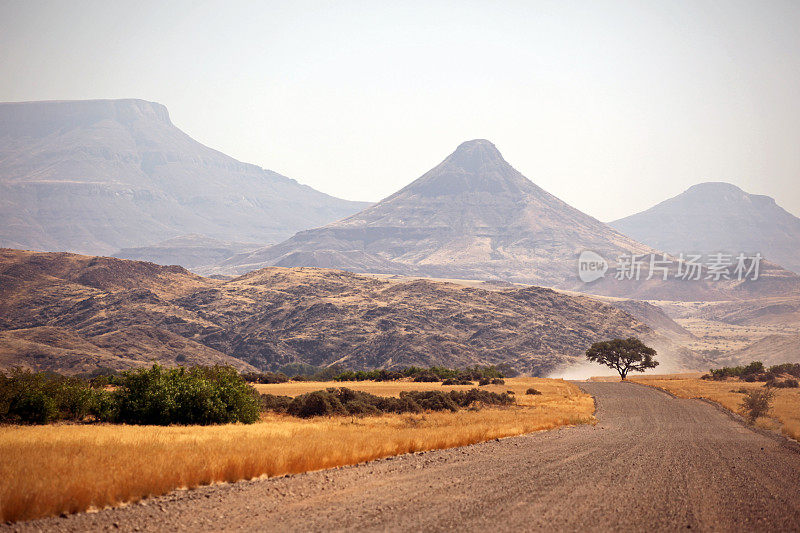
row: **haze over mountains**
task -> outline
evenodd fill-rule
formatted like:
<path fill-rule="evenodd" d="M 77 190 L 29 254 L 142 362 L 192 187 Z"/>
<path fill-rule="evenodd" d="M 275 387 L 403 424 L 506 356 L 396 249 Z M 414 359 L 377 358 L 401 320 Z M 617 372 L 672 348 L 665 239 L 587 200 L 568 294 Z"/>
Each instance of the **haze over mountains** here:
<path fill-rule="evenodd" d="M 641 280 L 616 280 L 614 268 L 620 256 L 661 254 L 658 250 L 635 240 L 569 205 L 540 188 L 509 165 L 494 145 L 486 140 L 473 140 L 462 144 L 440 164 L 398 192 L 354 215 L 320 228 L 300 232 L 284 242 L 251 252 L 237 255 L 204 273 L 240 274 L 267 266 L 313 266 L 361 272 L 406 275 L 423 277 L 510 281 L 591 292 L 596 294 L 644 299 L 711 300 L 800 293 L 800 277 L 773 264 L 763 263 L 758 282 L 731 280 L 716 281 L 675 279 L 673 274 L 665 280 L 647 280 L 649 266 L 643 266 Z M 610 269 L 605 277 L 590 284 L 582 283 L 577 276 L 578 257 L 585 249 L 597 253 L 609 263 Z"/>
<path fill-rule="evenodd" d="M 278 242 L 300 230 L 337 220 L 362 209 L 367 203 L 341 200 L 322 193 L 279 174 L 234 159 L 198 143 L 172 124 L 166 107 L 156 103 L 130 99 L 124 100 L 63 101 L 16 103 L 0 103 L 0 246 L 39 250 L 64 250 L 107 255 L 123 248 L 140 247 L 188 234 L 198 234 L 227 242 Z"/>
<path fill-rule="evenodd" d="M 713 363 L 707 354 L 685 348 L 697 338 L 654 305 L 641 301 L 619 299 L 719 302 L 703 311 L 714 323 L 778 325 L 781 336 L 796 323 L 800 276 L 765 260 L 758 281 L 615 280 L 613 275 L 618 256 L 688 251 L 762 252 L 766 259 L 796 265 L 800 222 L 769 198 L 745 193 L 729 184 L 702 184 L 645 212 L 607 225 L 549 194 L 510 166 L 491 142 L 481 139 L 465 142 L 436 167 L 376 205 L 342 201 L 255 166 L 241 163 L 199 144 L 172 125 L 164 106 L 138 100 L 0 104 L 0 243 L 19 248 L 90 251 L 153 263 L 67 254 L 42 254 L 9 250 L 0 252 L 0 367 L 23 366 L 76 373 L 101 368 L 122 369 L 157 361 L 165 364 L 224 363 L 243 369 L 271 369 L 293 362 L 365 368 L 436 364 L 455 366 L 508 363 L 522 372 L 540 374 L 574 365 L 592 340 L 636 334 L 655 345 L 669 369 L 705 369 Z M 577 277 L 577 257 L 588 249 L 609 260 L 607 276 L 589 284 Z M 178 264 L 206 274 L 242 275 L 235 279 L 213 279 L 155 264 Z M 790 351 L 792 342 L 772 339 L 752 349 Z M 452 284 L 415 278 L 489 280 Z M 514 287 L 510 282 L 547 286 L 568 291 Z M 615 297 L 586 299 L 569 290 Z M 286 238 L 282 243 L 259 248 L 259 243 Z M 752 352 L 725 354 L 732 362 Z"/>
<path fill-rule="evenodd" d="M 639 241 L 673 254 L 697 252 L 706 253 L 725 252 L 734 254 L 759 252 L 771 261 L 796 272 L 800 272 L 800 219 L 783 209 L 769 196 L 750 194 L 731 184 L 720 182 L 708 182 L 693 186 L 677 196 L 664 201 L 645 211 L 611 222 L 611 226 Z"/>
<path fill-rule="evenodd" d="M 163 265 L 180 265 L 188 269 L 192 269 L 217 264 L 235 255 L 260 248 L 263 244 L 249 243 L 225 242 L 199 234 L 189 234 L 180 236 L 147 246 L 140 247 L 124 248 L 113 254 L 115 258 L 148 261 Z"/>
<path fill-rule="evenodd" d="M 223 270 L 241 273 L 264 266 L 315 266 L 365 272 L 407 274 L 446 278 L 489 279 L 556 285 L 568 279 L 576 280 L 577 259 L 581 251 L 590 249 L 610 258 L 626 252 L 646 253 L 650 249 L 569 205 L 540 188 L 509 165 L 494 145 L 486 140 L 473 140 L 462 144 L 440 164 L 398 192 L 359 213 L 321 228 L 301 232 L 282 243 L 233 258 L 223 264 Z"/>

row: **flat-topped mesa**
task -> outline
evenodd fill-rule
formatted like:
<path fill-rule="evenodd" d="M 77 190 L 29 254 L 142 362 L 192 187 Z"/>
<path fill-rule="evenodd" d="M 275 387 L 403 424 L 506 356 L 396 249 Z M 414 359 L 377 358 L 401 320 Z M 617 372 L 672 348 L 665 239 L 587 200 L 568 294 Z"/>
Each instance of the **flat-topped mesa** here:
<path fill-rule="evenodd" d="M 326 224 L 356 212 L 369 204 L 337 199 L 256 165 L 241 162 L 198 142 L 172 124 L 168 110 L 162 104 L 135 99 L 114 100 L 60 101 L 0 103 L 0 246 L 29 249 L 107 254 L 130 248 L 141 249 L 178 235 L 198 234 L 225 242 L 276 242 L 306 228 Z M 184 263 L 185 256 L 172 256 Z"/>
<path fill-rule="evenodd" d="M 6 135 L 38 137 L 50 135 L 55 131 L 61 131 L 90 126 L 104 120 L 109 120 L 123 124 L 129 124 L 141 120 L 157 122 L 172 126 L 167 108 L 163 104 L 136 99 L 116 100 L 56 101 L 0 103 L 0 136 Z"/>

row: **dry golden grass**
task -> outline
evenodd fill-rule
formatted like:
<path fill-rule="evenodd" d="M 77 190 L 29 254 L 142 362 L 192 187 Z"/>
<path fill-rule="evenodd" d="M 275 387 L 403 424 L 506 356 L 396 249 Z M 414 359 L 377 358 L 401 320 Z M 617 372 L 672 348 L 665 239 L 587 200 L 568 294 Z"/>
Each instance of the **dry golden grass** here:
<path fill-rule="evenodd" d="M 632 379 L 634 381 L 656 387 L 665 390 L 682 398 L 704 398 L 713 401 L 734 412 L 738 412 L 744 394 L 733 392 L 743 388 L 750 389 L 762 387 L 764 383 L 749 383 L 737 381 L 709 381 L 698 379 L 672 379 L 661 376 L 645 376 Z M 776 393 L 770 419 L 760 419 L 757 423 L 760 427 L 771 428 L 780 428 L 784 434 L 796 440 L 800 440 L 800 389 L 775 389 Z"/>
<path fill-rule="evenodd" d="M 0 431 L 0 520 L 19 520 L 102 507 L 161 494 L 179 488 L 329 468 L 410 452 L 461 446 L 486 440 L 593 421 L 594 401 L 573 385 L 559 380 L 521 378 L 508 381 L 502 390 L 516 390 L 520 406 L 469 411 L 355 418 L 345 417 L 305 420 L 277 415 L 265 415 L 261 422 L 251 425 L 172 427 L 96 425 L 5 426 Z M 543 395 L 527 396 L 523 392 L 529 387 L 537 387 Z M 368 383 L 364 387 L 393 385 Z M 317 383 L 314 390 L 330 385 Z"/>

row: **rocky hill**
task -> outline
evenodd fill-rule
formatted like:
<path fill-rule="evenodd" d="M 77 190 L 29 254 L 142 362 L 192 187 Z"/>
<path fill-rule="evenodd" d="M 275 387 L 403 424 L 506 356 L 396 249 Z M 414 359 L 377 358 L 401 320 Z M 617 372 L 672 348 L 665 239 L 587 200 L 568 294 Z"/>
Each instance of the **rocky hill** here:
<path fill-rule="evenodd" d="M 380 279 L 341 271 L 313 268 L 266 268 L 226 282 L 203 278 L 178 267 L 165 267 L 148 263 L 61 253 L 41 253 L 1 250 L 0 261 L 0 365 L 6 368 L 15 365 L 75 372 L 86 371 L 93 365 L 117 368 L 148 364 L 152 359 L 167 363 L 230 362 L 242 368 L 272 369 L 287 363 L 301 362 L 319 365 L 340 364 L 354 369 L 438 364 L 450 366 L 508 363 L 520 371 L 539 375 L 580 362 L 587 347 L 598 339 L 634 335 L 657 342 L 658 333 L 619 308 L 582 296 L 573 296 L 538 287 L 487 289 L 437 281 Z M 661 360 L 675 368 L 693 368 L 691 358 L 670 361 L 666 353 Z"/>
<path fill-rule="evenodd" d="M 760 253 L 774 262 L 795 272 L 800 272 L 800 219 L 780 207 L 772 197 L 750 194 L 731 184 L 720 182 L 709 182 L 693 186 L 677 196 L 664 201 L 647 210 L 610 223 L 616 229 L 655 248 L 674 254 L 696 252 L 709 253 L 725 251 L 731 253 Z"/>
<path fill-rule="evenodd" d="M 240 162 L 197 142 L 173 125 L 165 106 L 140 100 L 94 100 L 14 103 L 0 103 L 0 246 L 38 250 L 69 251 L 92 254 L 110 254 L 122 248 L 140 247 L 185 234 L 200 234 L 227 242 L 277 242 L 303 229 L 322 225 L 358 211 L 369 204 L 336 199 L 267 169 Z"/>

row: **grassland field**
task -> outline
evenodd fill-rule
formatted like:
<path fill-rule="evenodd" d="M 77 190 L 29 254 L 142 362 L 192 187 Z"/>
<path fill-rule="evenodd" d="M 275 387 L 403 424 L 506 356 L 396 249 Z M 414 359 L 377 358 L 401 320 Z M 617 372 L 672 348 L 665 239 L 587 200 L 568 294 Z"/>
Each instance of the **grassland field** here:
<path fill-rule="evenodd" d="M 518 405 L 461 411 L 363 417 L 340 417 L 303 419 L 265 412 L 259 422 L 251 425 L 234 424 L 215 426 L 134 426 L 103 424 L 58 424 L 42 426 L 2 426 L 0 435 L 0 521 L 13 521 L 101 508 L 139 500 L 174 490 L 214 483 L 283 475 L 342 466 L 399 454 L 454 447 L 568 425 L 593 422 L 594 400 L 574 385 L 560 380 L 532 378 L 506 379 L 506 384 L 484 387 L 495 392 L 514 391 Z M 283 384 L 257 385 L 259 392 L 293 396 L 314 390 L 343 386 L 380 395 L 396 395 L 405 390 L 447 390 L 472 388 L 468 386 L 443 386 L 439 383 L 382 382 L 292 382 Z M 529 386 L 541 391 L 542 395 L 525 395 Z"/>

